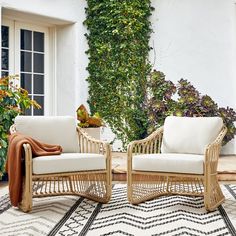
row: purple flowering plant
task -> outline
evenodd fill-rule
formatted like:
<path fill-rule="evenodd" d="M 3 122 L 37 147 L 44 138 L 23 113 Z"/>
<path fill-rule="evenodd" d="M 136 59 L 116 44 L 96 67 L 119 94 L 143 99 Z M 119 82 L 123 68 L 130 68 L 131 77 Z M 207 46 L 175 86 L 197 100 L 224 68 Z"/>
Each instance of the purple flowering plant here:
<path fill-rule="evenodd" d="M 147 91 L 145 101 L 143 105 L 144 110 L 148 113 L 148 134 L 154 131 L 158 127 L 162 126 L 166 117 L 170 115 L 180 116 L 195 117 L 208 117 L 217 116 L 221 117 L 228 130 L 226 136 L 224 137 L 223 144 L 224 145 L 234 138 L 236 132 L 236 128 L 234 123 L 236 120 L 236 113 L 234 109 L 229 107 L 218 107 L 217 103 L 213 101 L 211 97 L 207 95 L 203 95 L 188 81 L 184 79 L 181 79 L 175 84 L 165 78 L 165 74 L 159 71 L 153 70 L 148 78 L 147 87 Z"/>

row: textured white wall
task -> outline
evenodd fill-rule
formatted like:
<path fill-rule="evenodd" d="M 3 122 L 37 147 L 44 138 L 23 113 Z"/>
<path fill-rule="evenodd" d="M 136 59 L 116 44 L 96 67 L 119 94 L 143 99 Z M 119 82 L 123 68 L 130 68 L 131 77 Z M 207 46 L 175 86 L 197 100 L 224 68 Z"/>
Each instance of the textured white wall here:
<path fill-rule="evenodd" d="M 75 99 L 76 93 L 75 88 L 76 76 L 76 72 L 78 68 L 75 67 L 75 52 L 74 47 L 71 46 L 74 44 L 75 34 L 75 25 L 75 24 L 57 27 L 57 46 L 56 44 L 57 52 L 57 84 L 57 96 L 56 100 L 57 106 L 57 114 L 60 115 L 69 114 L 73 114 L 75 110 Z"/>
<path fill-rule="evenodd" d="M 81 12 L 83 12 L 83 7 L 85 2 L 87 1 L 67 0 L 50 0 L 52 1 L 44 0 L 0 0 L 0 2 L 1 6 L 6 8 L 35 14 L 45 16 L 53 17 L 55 18 L 73 22 L 78 22 L 76 21 L 80 20 Z"/>

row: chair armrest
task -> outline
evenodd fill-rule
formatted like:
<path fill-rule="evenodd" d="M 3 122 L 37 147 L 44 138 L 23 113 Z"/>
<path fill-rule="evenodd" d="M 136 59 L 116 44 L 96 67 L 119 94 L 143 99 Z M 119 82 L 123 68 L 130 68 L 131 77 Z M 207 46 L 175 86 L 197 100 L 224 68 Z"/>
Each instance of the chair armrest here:
<path fill-rule="evenodd" d="M 204 170 L 211 173 L 216 173 L 217 171 L 218 159 L 220 154 L 222 143 L 222 141 L 227 131 L 227 127 L 225 126 L 223 126 L 220 132 L 215 140 L 206 147 L 205 152 L 205 164 L 207 169 Z"/>
<path fill-rule="evenodd" d="M 128 183 L 130 186 L 131 182 L 131 174 L 130 174 L 132 171 L 132 162 L 133 154 L 147 154 L 160 153 L 161 144 L 162 140 L 163 132 L 164 129 L 163 126 L 159 128 L 147 137 L 145 139 L 133 141 L 128 145 L 127 155 L 128 153 L 127 162 L 127 170 L 129 174 L 128 175 Z"/>
<path fill-rule="evenodd" d="M 145 139 L 133 141 L 129 143 L 128 148 L 128 156 L 132 156 L 132 154 L 147 154 L 160 153 L 161 144 L 162 140 L 163 132 L 164 129 L 163 126 L 159 128 L 147 137 Z"/>
<path fill-rule="evenodd" d="M 110 152 L 111 154 L 111 148 L 109 143 L 99 140 L 96 139 L 90 136 L 84 131 L 79 127 L 77 127 L 77 131 L 79 139 L 80 152 L 83 153 L 96 153 L 106 155 L 107 158 L 111 158 Z"/>

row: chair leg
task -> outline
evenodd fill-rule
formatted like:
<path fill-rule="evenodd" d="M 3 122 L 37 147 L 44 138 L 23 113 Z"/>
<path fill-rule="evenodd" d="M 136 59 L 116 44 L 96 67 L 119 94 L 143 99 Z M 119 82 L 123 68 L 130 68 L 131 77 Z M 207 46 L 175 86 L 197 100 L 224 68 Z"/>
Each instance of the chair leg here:
<path fill-rule="evenodd" d="M 32 180 L 31 180 L 24 178 L 23 185 L 22 197 L 22 201 L 20 202 L 19 207 L 23 212 L 30 212 L 32 209 Z"/>
<path fill-rule="evenodd" d="M 213 211 L 220 205 L 224 202 L 225 198 L 223 194 L 217 179 L 217 175 L 211 175 L 213 176 L 208 176 L 208 182 L 207 180 L 205 186 L 204 199 L 204 203 L 206 210 L 211 211 Z"/>

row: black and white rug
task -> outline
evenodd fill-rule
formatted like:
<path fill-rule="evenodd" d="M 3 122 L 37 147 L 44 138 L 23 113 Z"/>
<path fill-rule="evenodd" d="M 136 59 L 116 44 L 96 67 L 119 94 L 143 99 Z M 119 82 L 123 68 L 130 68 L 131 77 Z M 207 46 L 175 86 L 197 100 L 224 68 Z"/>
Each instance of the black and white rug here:
<path fill-rule="evenodd" d="M 236 185 L 222 185 L 222 189 L 226 198 L 225 203 L 213 212 L 207 213 L 204 208 L 203 199 L 200 197 L 176 196 L 164 196 L 154 200 L 135 206 L 128 204 L 126 194 L 126 185 L 122 184 L 116 184 L 113 188 L 113 193 L 111 201 L 107 204 L 102 204 L 86 199 L 73 196 L 69 196 L 51 197 L 34 199 L 34 207 L 31 213 L 24 213 L 10 206 L 9 199 L 6 188 L 0 191 L 0 236 L 29 235 L 35 236 L 42 235 L 58 235 L 62 236 L 85 235 L 91 236 L 106 235 L 111 235 L 115 236 L 122 235 L 146 236 L 153 235 L 176 236 L 189 235 L 193 236 L 212 235 L 216 236 L 231 235 L 236 236 Z"/>

